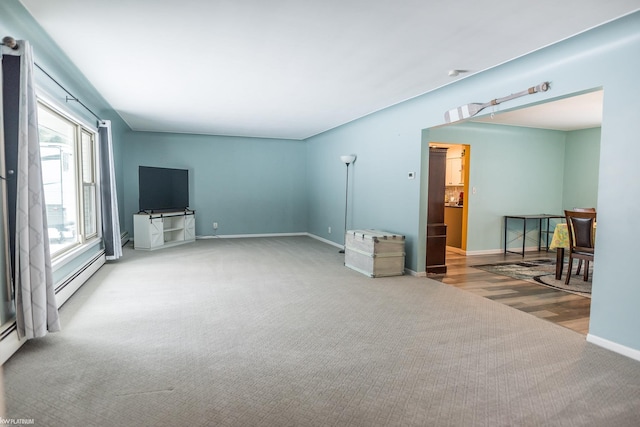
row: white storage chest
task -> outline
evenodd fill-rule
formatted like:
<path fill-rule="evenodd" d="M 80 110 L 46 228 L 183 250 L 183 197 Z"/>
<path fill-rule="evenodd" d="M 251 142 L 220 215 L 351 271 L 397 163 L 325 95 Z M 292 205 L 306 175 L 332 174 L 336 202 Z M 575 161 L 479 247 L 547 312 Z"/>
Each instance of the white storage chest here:
<path fill-rule="evenodd" d="M 371 277 L 379 277 L 403 275 L 405 262 L 405 236 L 393 234 L 385 231 L 368 229 L 364 230 L 348 230 L 345 237 L 345 266 L 362 273 Z"/>

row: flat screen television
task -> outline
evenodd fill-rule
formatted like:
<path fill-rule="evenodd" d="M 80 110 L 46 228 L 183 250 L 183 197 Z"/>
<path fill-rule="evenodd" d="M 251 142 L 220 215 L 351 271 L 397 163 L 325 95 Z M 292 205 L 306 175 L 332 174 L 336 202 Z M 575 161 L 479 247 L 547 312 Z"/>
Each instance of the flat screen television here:
<path fill-rule="evenodd" d="M 184 210 L 189 207 L 189 189 L 188 170 L 145 166 L 139 166 L 139 211 L 154 212 Z"/>

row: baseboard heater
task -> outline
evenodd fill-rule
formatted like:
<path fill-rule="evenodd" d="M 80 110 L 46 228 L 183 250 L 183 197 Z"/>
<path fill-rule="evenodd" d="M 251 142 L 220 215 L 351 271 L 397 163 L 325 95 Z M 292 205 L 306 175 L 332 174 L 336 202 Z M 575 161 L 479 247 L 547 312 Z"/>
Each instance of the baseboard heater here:
<path fill-rule="evenodd" d="M 13 332 L 17 330 L 17 325 L 14 321 L 9 327 L 2 331 L 2 332 L 0 335 L 0 341 L 4 340 L 5 338 Z"/>
<path fill-rule="evenodd" d="M 91 270 L 95 269 L 95 263 L 99 261 L 104 260 L 104 250 L 99 252 L 92 258 L 79 269 L 75 271 L 64 279 L 56 288 L 56 295 L 58 295 L 62 290 L 68 286 L 81 275 L 86 273 L 90 268 Z M 102 262 L 99 267 L 105 262 Z M 59 302 L 58 305 L 62 305 Z M 93 272 L 90 273 L 93 274 Z"/>

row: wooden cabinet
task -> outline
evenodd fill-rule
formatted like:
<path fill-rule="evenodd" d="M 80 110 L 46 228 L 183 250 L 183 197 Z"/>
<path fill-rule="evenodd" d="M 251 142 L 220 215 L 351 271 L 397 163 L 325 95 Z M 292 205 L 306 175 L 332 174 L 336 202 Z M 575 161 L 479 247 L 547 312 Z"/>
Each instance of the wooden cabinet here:
<path fill-rule="evenodd" d="M 151 214 L 143 213 L 134 214 L 134 249 L 153 250 L 177 245 L 195 241 L 195 212 L 191 211 L 182 211 L 178 212 L 152 213 Z"/>
<path fill-rule="evenodd" d="M 464 170 L 465 166 L 464 162 L 465 154 L 465 149 L 459 145 L 454 145 L 450 147 L 449 146 L 446 157 L 446 171 L 445 186 L 464 186 Z"/>
<path fill-rule="evenodd" d="M 427 232 L 426 271 L 429 273 L 446 273 L 447 269 L 445 260 L 447 227 L 444 220 L 444 204 L 446 169 L 446 158 L 447 148 L 430 147 L 429 154 L 428 202 L 427 211 Z"/>

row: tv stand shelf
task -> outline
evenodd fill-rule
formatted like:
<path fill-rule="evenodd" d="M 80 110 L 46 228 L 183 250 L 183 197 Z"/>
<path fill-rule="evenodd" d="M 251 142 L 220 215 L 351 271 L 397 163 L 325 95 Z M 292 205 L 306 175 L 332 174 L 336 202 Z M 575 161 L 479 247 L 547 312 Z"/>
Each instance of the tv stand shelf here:
<path fill-rule="evenodd" d="M 177 211 L 175 212 L 147 213 L 142 212 L 134 215 L 134 248 L 142 250 L 154 250 L 178 245 L 195 241 L 195 211 Z"/>

